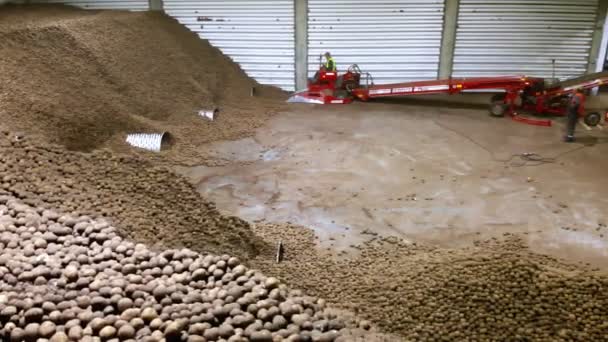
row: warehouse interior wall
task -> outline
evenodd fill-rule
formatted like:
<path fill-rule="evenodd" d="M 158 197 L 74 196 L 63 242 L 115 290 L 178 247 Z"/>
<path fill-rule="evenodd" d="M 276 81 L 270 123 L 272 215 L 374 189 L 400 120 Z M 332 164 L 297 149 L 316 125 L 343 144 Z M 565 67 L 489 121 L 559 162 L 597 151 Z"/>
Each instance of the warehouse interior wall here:
<path fill-rule="evenodd" d="M 384 1 L 362 0 L 145 0 L 32 0 L 32 2 L 61 3 L 89 9 L 162 10 L 215 46 L 239 64 L 247 74 L 263 84 L 274 85 L 288 91 L 305 88 L 307 80 L 318 67 L 319 55 L 326 51 L 332 52 L 341 71 L 351 64 L 358 64 L 362 70 L 372 74 L 376 83 L 389 83 L 435 78 L 524 74 L 530 76 L 566 78 L 603 69 L 607 46 L 605 28 L 607 0 L 540 0 L 532 2 L 527 0 L 399 0 Z"/>
<path fill-rule="evenodd" d="M 295 88 L 295 29 L 294 0 L 204 0 L 163 0 L 164 11 L 204 39 L 208 41 L 240 65 L 243 70 L 251 77 L 263 84 L 273 85 L 292 92 Z"/>
<path fill-rule="evenodd" d="M 592 48 L 589 58 L 588 73 L 599 72 L 603 71 L 606 64 L 607 51 L 608 47 L 608 0 L 600 0 L 598 7 L 595 36 L 593 40 L 593 45 L 597 48 Z"/>
<path fill-rule="evenodd" d="M 339 70 L 344 70 L 355 63 L 365 72 L 369 72 L 373 77 L 373 81 L 378 84 L 420 80 L 436 78 L 438 74 L 444 16 L 444 0 L 394 0 L 390 1 L 358 0 L 345 1 L 339 0 L 308 0 L 308 75 L 312 76 L 318 68 L 320 55 L 327 51 L 331 53 L 336 61 Z"/>

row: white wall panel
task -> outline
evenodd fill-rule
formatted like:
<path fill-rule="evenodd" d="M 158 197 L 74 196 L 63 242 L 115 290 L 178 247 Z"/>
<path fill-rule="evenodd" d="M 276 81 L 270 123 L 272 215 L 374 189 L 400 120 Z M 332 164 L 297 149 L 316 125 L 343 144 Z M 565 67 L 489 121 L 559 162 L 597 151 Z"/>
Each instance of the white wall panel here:
<path fill-rule="evenodd" d="M 454 77 L 473 76 L 486 76 L 506 74 L 526 74 L 531 76 L 552 77 L 553 72 L 552 61 L 555 58 L 555 76 L 559 78 L 567 78 L 585 73 L 592 41 L 598 4 L 598 0 L 461 0 L 460 4 L 453 70 Z"/>
<path fill-rule="evenodd" d="M 164 0 L 165 12 L 196 33 L 202 38 L 209 40 L 211 44 L 221 49 L 223 53 L 238 63 L 247 74 L 263 84 L 275 85 L 289 91 L 294 90 L 295 65 L 294 58 L 294 15 L 293 0 L 198 0 Z"/>
<path fill-rule="evenodd" d="M 452 73 L 454 77 L 524 74 L 543 77 L 553 77 L 552 60 L 555 60 L 555 76 L 561 78 L 576 76 L 586 72 L 598 8 L 598 0 L 460 0 L 460 4 Z M 326 51 L 333 53 L 340 70 L 344 70 L 351 64 L 359 64 L 362 69 L 372 74 L 376 83 L 388 83 L 437 78 L 438 73 L 444 10 L 444 0 L 308 0 L 308 72 L 311 77 L 318 68 L 318 56 Z M 201 37 L 208 40 L 236 62 L 252 77 L 261 83 L 278 86 L 286 90 L 294 90 L 295 64 L 294 49 L 294 0 L 164 0 L 165 11 Z M 34 0 L 35 2 L 62 3 L 90 9 L 148 10 L 148 0 Z"/>
<path fill-rule="evenodd" d="M 308 32 L 309 40 L 309 73 L 311 77 L 318 68 L 319 55 L 328 50 L 334 56 L 339 70 L 344 70 L 351 64 L 358 64 L 363 71 L 370 72 L 377 84 L 437 78 L 439 63 L 444 4 L 444 0 L 398 0 L 384 1 L 362 0 L 309 0 Z"/>

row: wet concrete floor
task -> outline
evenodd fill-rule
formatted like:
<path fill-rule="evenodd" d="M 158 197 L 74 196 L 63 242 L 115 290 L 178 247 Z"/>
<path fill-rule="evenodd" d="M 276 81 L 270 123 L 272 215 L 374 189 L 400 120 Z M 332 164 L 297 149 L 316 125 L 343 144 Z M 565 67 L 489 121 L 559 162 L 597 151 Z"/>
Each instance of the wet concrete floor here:
<path fill-rule="evenodd" d="M 557 122 L 551 128 L 531 126 L 509 120 L 489 117 L 484 109 L 466 108 L 444 108 L 406 104 L 357 103 L 349 106 L 326 107 L 297 105 L 289 112 L 275 117 L 253 137 L 239 141 L 214 143 L 206 147 L 209 153 L 232 159 L 234 163 L 221 167 L 200 167 L 178 169 L 193 182 L 204 196 L 215 202 L 220 210 L 253 221 L 301 224 L 315 229 L 322 246 L 343 249 L 376 236 L 396 235 L 409 240 L 445 246 L 467 245 L 477 240 L 503 236 L 510 233 L 521 233 L 535 250 L 564 258 L 608 267 L 608 206 L 606 170 L 608 147 L 608 135 L 597 128 L 591 131 L 579 128 L 580 141 L 573 144 L 561 143 L 563 123 Z M 524 160 L 518 154 L 537 153 L 542 159 Z"/>

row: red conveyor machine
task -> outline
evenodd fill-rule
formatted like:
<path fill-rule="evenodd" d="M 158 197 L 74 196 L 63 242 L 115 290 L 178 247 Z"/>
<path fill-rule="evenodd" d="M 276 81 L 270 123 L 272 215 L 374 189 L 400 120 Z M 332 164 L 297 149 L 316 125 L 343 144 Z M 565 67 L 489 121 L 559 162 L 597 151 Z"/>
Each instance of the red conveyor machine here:
<path fill-rule="evenodd" d="M 577 89 L 592 89 L 608 82 L 608 72 L 590 74 L 564 81 L 524 76 L 510 76 L 457 78 L 390 84 L 375 85 L 370 74 L 361 72 L 360 68 L 355 64 L 350 66 L 346 72 L 341 74 L 320 69 L 313 79 L 309 80 L 307 89 L 293 94 L 287 102 L 294 102 L 324 104 L 347 104 L 356 99 L 363 101 L 386 97 L 401 97 L 415 95 L 444 94 L 454 94 L 470 91 L 477 91 L 481 90 L 499 92 L 492 97 L 489 110 L 491 115 L 500 117 L 506 115 L 510 116 L 514 120 L 534 125 L 545 126 L 551 126 L 551 120 L 533 118 L 520 115 L 520 113 L 529 113 L 539 115 L 565 115 L 569 96 Z M 603 115 L 597 112 L 589 112 L 582 115 L 585 123 L 590 126 L 595 126 L 600 123 Z"/>

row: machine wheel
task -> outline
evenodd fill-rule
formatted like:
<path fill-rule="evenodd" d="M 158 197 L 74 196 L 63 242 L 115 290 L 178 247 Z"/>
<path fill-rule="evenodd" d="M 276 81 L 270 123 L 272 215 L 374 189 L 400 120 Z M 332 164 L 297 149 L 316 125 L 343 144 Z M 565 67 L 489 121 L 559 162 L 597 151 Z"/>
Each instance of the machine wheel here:
<path fill-rule="evenodd" d="M 349 93 L 345 90 L 337 90 L 334 96 L 339 99 L 344 99 L 348 97 L 349 97 Z"/>
<path fill-rule="evenodd" d="M 508 105 L 504 103 L 505 94 L 496 94 L 492 96 L 491 100 L 490 111 L 490 115 L 494 117 L 503 117 L 507 110 Z"/>
<path fill-rule="evenodd" d="M 346 91 L 350 93 L 352 90 L 358 87 L 357 83 L 353 80 L 348 80 L 343 83 L 343 87 Z"/>
<path fill-rule="evenodd" d="M 491 104 L 490 109 L 490 115 L 494 117 L 503 117 L 505 114 L 507 110 L 507 105 L 501 102 L 495 102 Z"/>
<path fill-rule="evenodd" d="M 586 125 L 593 127 L 598 125 L 599 124 L 601 120 L 601 116 L 599 113 L 595 112 L 591 112 L 591 113 L 586 114 L 583 119 Z"/>

